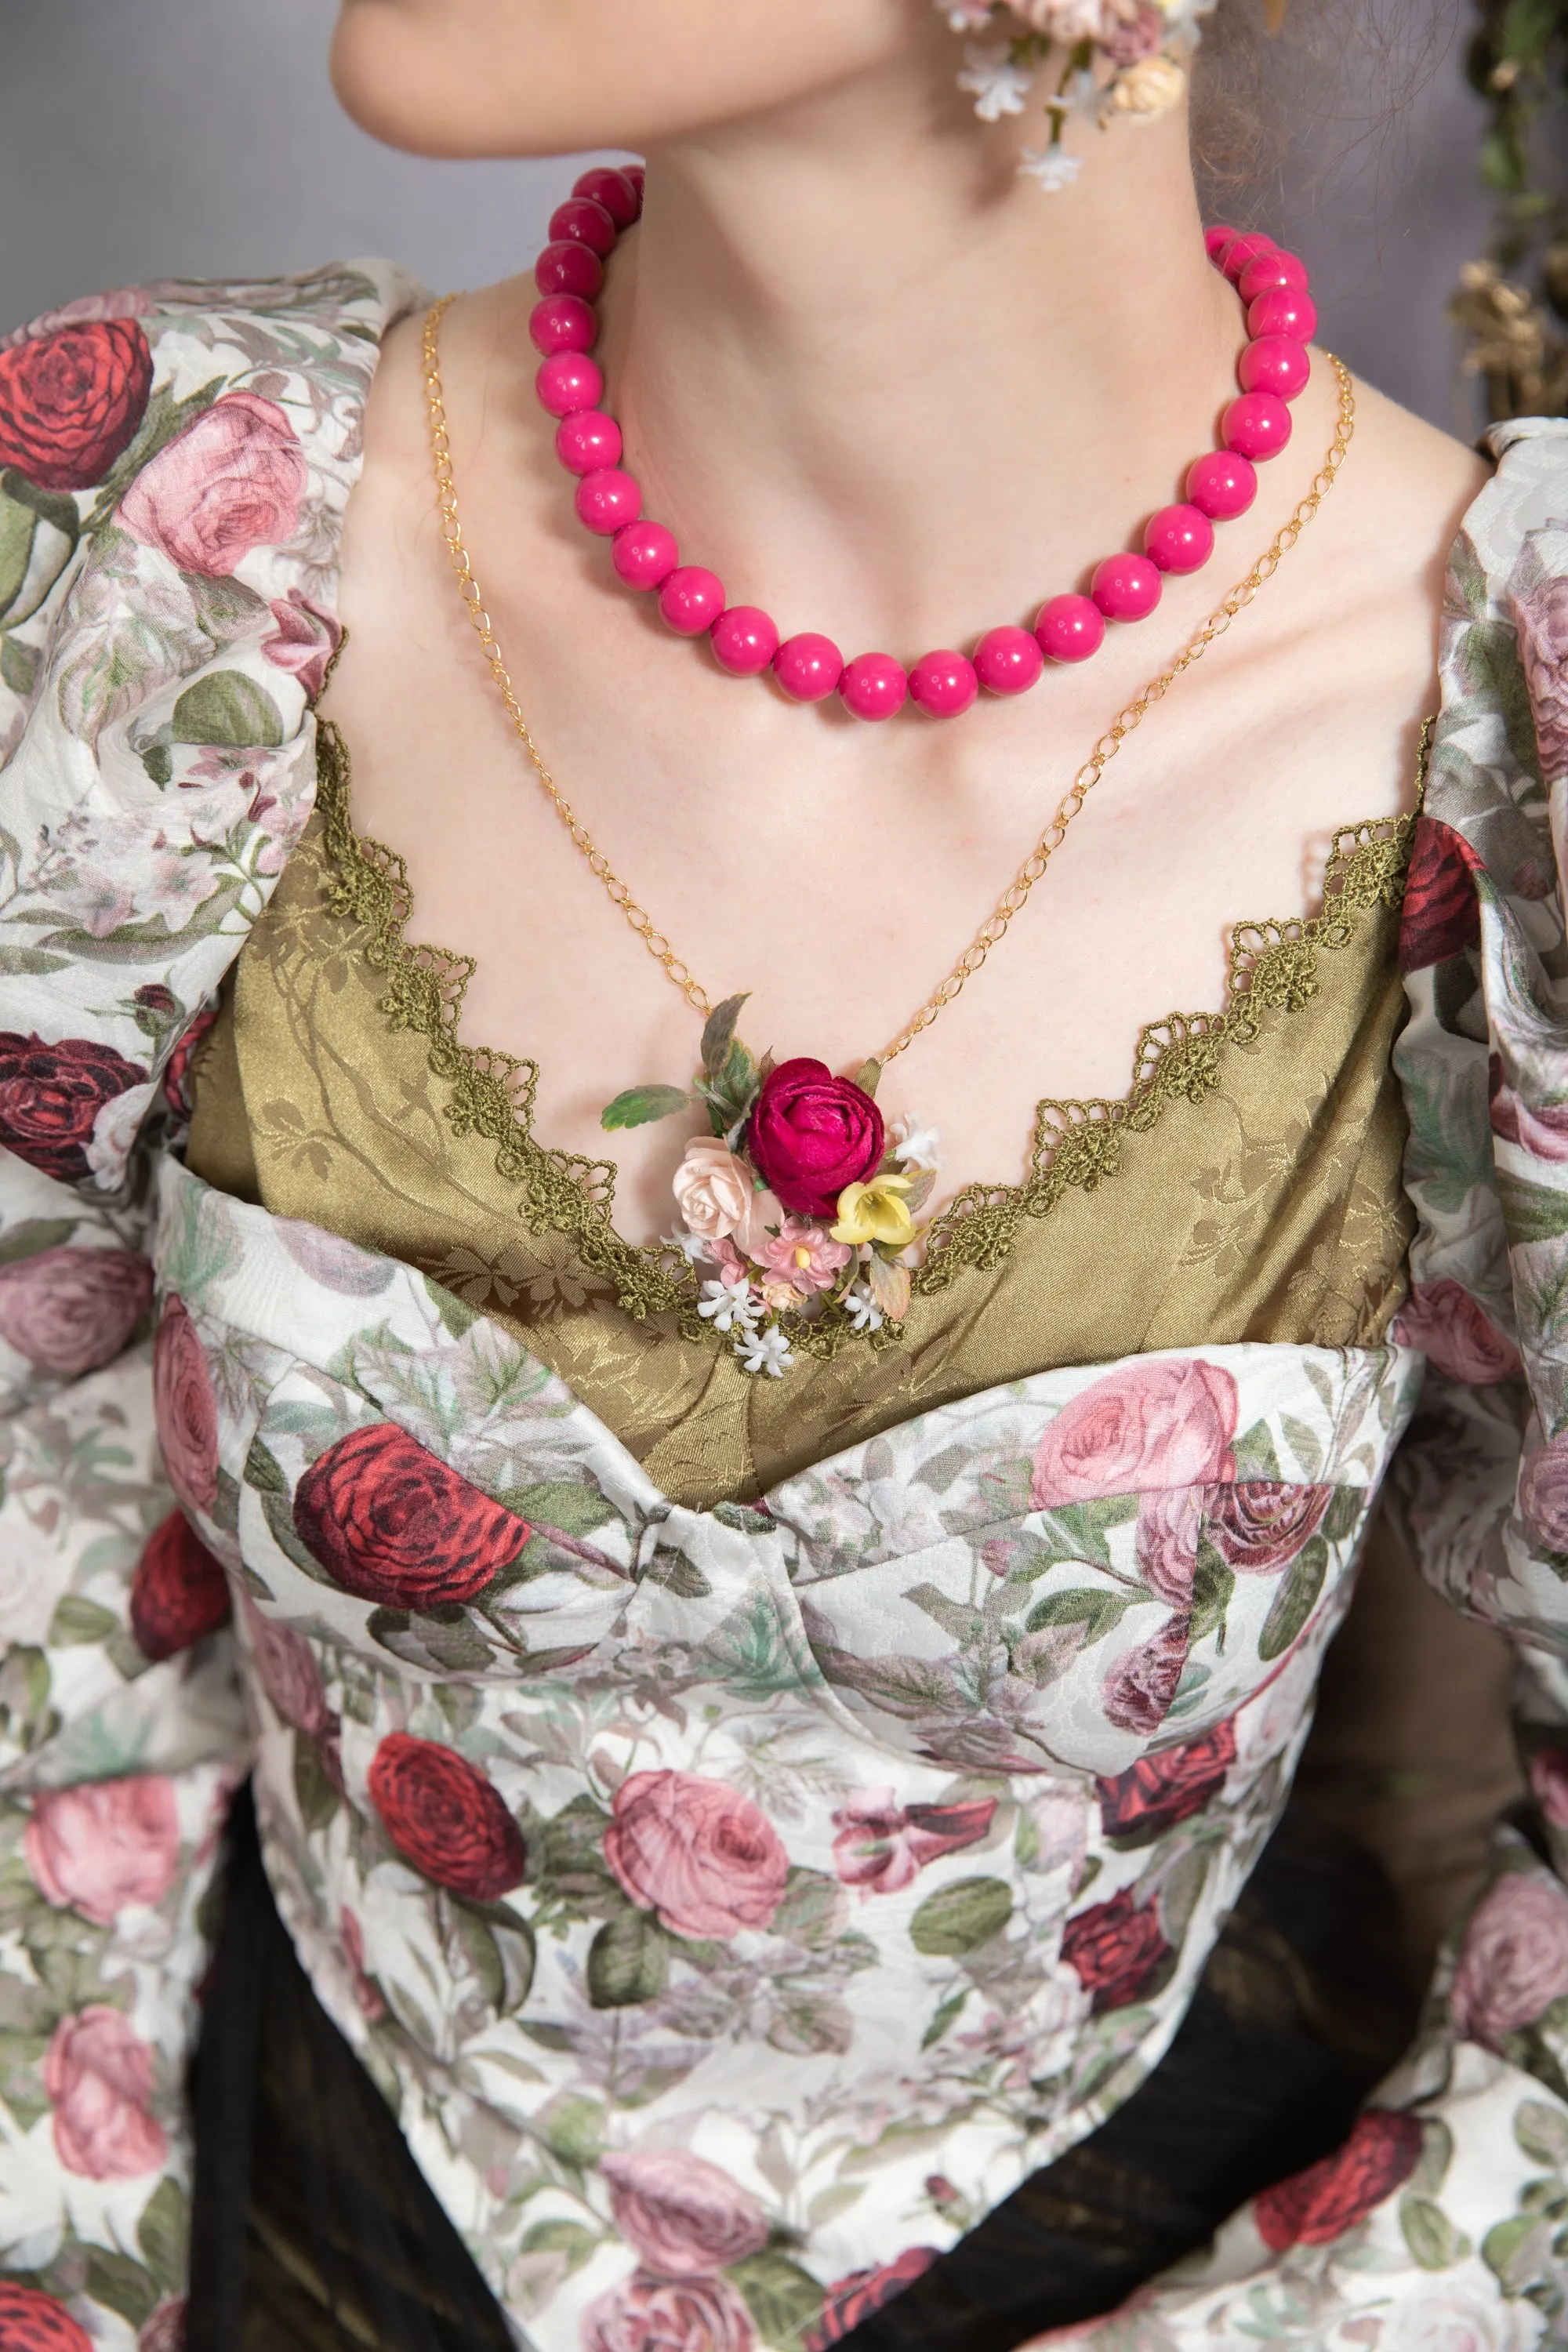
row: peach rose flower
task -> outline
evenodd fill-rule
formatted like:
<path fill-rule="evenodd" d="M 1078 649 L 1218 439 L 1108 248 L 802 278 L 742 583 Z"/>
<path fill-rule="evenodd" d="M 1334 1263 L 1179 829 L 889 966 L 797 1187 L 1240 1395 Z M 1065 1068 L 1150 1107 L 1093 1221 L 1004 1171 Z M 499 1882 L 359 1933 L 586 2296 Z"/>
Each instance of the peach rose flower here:
<path fill-rule="evenodd" d="M 689 1231 L 710 1243 L 733 1238 L 747 1256 L 758 1257 L 770 1238 L 766 1226 L 780 1223 L 784 1213 L 772 1192 L 756 1192 L 750 1169 L 717 1137 L 694 1139 L 675 1178 L 673 1190 L 682 1218 Z"/>
<path fill-rule="evenodd" d="M 165 1777 L 149 1774 L 44 1792 L 36 1801 L 24 1836 L 24 1852 L 31 1875 L 50 1904 L 72 1908 L 99 1926 L 110 1926 L 127 1905 L 156 1905 L 174 1882 L 178 1868 L 181 1842 L 173 1786 Z"/>
<path fill-rule="evenodd" d="M 45 2055 L 42 2071 L 45 2092 L 54 2110 L 53 2135 L 57 2154 L 68 2172 L 100 2181 L 135 2178 L 159 2169 L 168 2147 L 164 2132 L 148 2110 L 153 2090 L 153 2053 L 117 2010 L 96 2003 L 61 2020 Z"/>

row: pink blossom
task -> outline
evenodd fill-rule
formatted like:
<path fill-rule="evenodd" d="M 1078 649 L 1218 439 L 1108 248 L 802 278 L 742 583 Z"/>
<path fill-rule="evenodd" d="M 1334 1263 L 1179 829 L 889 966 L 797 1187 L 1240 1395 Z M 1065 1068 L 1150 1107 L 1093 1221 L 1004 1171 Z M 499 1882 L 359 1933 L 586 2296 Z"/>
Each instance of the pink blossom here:
<path fill-rule="evenodd" d="M 1494 1135 L 1542 1161 L 1556 1164 L 1568 1160 L 1568 1105 L 1560 1101 L 1530 1105 L 1500 1076 L 1500 1057 L 1494 1057 L 1499 1063 L 1489 1102 L 1489 1121 Z"/>
<path fill-rule="evenodd" d="M 356 2004 L 368 2021 L 376 2022 L 386 2017 L 386 2005 L 377 1987 L 365 1969 L 363 1936 L 358 1917 L 351 1908 L 342 1906 L 339 1916 L 340 1937 L 349 1965 Z"/>
<path fill-rule="evenodd" d="M 289 1627 L 263 1614 L 247 1596 L 243 1601 L 250 1659 L 262 1686 L 279 1716 L 291 1726 L 314 1737 L 325 1731 L 331 1719 L 315 1659 L 308 1643 Z"/>
<path fill-rule="evenodd" d="M 1045 1433 L 1036 1456 L 1032 1499 L 1036 1508 L 1166 1486 L 1181 1486 L 1229 1479 L 1236 1474 L 1230 1445 L 1236 1431 L 1238 1402 L 1235 1381 L 1227 1370 L 1200 1359 L 1142 1359 L 1095 1381 L 1068 1402 Z"/>
<path fill-rule="evenodd" d="M 1503 2037 L 1536 2021 L 1552 2002 L 1568 1993 L 1568 1890 L 1542 1870 L 1506 1873 L 1486 1894 L 1469 1923 L 1450 1996 L 1450 2011 L 1459 2035 L 1497 2051 Z"/>
<path fill-rule="evenodd" d="M 1559 576 L 1542 581 L 1528 595 L 1514 598 L 1513 606 L 1521 657 L 1525 675 L 1544 780 L 1549 785 L 1568 775 L 1568 577 Z"/>
<path fill-rule="evenodd" d="M 797 1293 L 808 1295 L 831 1287 L 854 1254 L 850 1245 L 831 1241 L 826 1231 L 805 1220 L 791 1216 L 784 1222 L 776 1237 L 765 1236 L 758 1255 L 759 1262 L 772 1275 L 790 1284 Z"/>
<path fill-rule="evenodd" d="M 216 1497 L 218 1469 L 217 1407 L 202 1343 L 183 1301 L 172 1292 L 166 1300 L 153 1344 L 153 1392 L 155 1420 L 166 1473 L 178 1500 L 191 1516 L 199 1516 L 210 1510 Z"/>
<path fill-rule="evenodd" d="M 24 1837 L 24 1851 L 32 1877 L 51 1905 L 73 1908 L 98 1926 L 110 1926 L 127 1905 L 156 1905 L 174 1882 L 179 1866 L 181 1841 L 173 1785 L 165 1777 L 150 1775 L 76 1786 L 43 1793 L 35 1801 Z"/>
<path fill-rule="evenodd" d="M 1172 1616 L 1153 1636 L 1121 1655 L 1108 1671 L 1102 1685 L 1102 1701 L 1109 1719 L 1121 1728 L 1147 1736 L 1158 1731 L 1173 1702 L 1188 1652 L 1188 1619 L 1184 1616 Z"/>
<path fill-rule="evenodd" d="M 132 1252 L 63 1245 L 46 1249 L 0 1267 L 0 1337 L 40 1370 L 71 1379 L 108 1362 L 120 1353 L 152 1302 L 153 1280 L 149 1261 Z"/>
<path fill-rule="evenodd" d="M 1146 1583 L 1156 1595 L 1174 1610 L 1190 1610 L 1198 1547 L 1204 1522 L 1203 1490 L 1190 1487 L 1173 1487 L 1144 1493 L 1140 1499 L 1136 1536 L 1137 1559 Z"/>
<path fill-rule="evenodd" d="M 120 520 L 136 540 L 161 551 L 182 571 L 214 577 L 231 575 L 255 547 L 281 545 L 294 533 L 309 478 L 304 452 L 286 413 L 273 402 L 241 389 L 223 395 L 156 455 L 132 483 L 121 507 Z"/>
<path fill-rule="evenodd" d="M 756 2336 L 747 2307 L 736 2290 L 722 2277 L 665 2281 L 640 2270 L 588 2305 L 580 2321 L 582 2352 L 755 2352 Z"/>
<path fill-rule="evenodd" d="M 290 588 L 286 598 L 272 601 L 270 610 L 278 626 L 275 633 L 263 640 L 261 650 L 269 662 L 298 677 L 308 698 L 313 702 L 322 691 L 327 669 L 342 640 L 342 629 L 336 617 L 306 597 L 299 588 Z"/>
<path fill-rule="evenodd" d="M 721 2169 L 679 2147 L 650 2147 L 605 2157 L 600 2168 L 608 2182 L 616 2228 L 647 2270 L 666 2279 L 709 2277 L 763 2248 L 768 2237 L 768 2223 L 758 2202 Z"/>
<path fill-rule="evenodd" d="M 1522 1364 L 1516 1343 L 1492 1323 L 1468 1292 L 1458 1281 L 1446 1277 L 1428 1283 L 1415 1283 L 1392 1329 L 1396 1341 L 1424 1352 L 1441 1372 L 1468 1384 L 1489 1384 L 1522 1376 Z"/>
<path fill-rule="evenodd" d="M 167 2151 L 166 2135 L 149 2111 L 153 2090 L 153 2054 L 118 2010 L 96 2003 L 61 2020 L 45 2054 L 42 2069 L 44 2089 L 53 2109 L 53 2139 L 61 2164 L 72 2174 L 100 2181 L 134 2178 L 159 2169 Z"/>
<path fill-rule="evenodd" d="M 183 2296 L 161 2303 L 142 2328 L 137 2339 L 137 2352 L 184 2352 L 186 2338 L 186 2299 Z"/>
<path fill-rule="evenodd" d="M 976 1843 L 987 1834 L 995 1811 L 995 1799 L 942 1805 L 897 1806 L 894 1790 L 889 1787 L 859 1790 L 831 1816 L 837 1832 L 833 1847 L 837 1874 L 844 1884 L 858 1886 L 863 1897 L 897 1891 L 910 1885 L 927 1863 Z"/>
<path fill-rule="evenodd" d="M 783 1898 L 789 1868 L 788 1855 L 777 1833 L 753 1801 L 719 1781 L 671 1769 L 631 1774 L 616 1794 L 613 1819 L 602 1839 L 605 1859 L 622 1888 L 639 1907 L 652 1910 L 672 1932 L 699 1940 L 731 1940 L 743 1929 L 768 1927 Z"/>

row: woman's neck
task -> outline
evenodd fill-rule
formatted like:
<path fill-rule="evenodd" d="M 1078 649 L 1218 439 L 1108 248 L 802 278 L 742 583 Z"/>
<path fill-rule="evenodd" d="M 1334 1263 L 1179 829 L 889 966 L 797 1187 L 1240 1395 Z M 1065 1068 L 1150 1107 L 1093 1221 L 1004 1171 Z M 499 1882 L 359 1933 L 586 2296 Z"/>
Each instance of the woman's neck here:
<path fill-rule="evenodd" d="M 1079 183 L 1050 196 L 1016 171 L 1020 145 L 1044 143 L 1044 126 L 1010 119 L 982 136 L 952 88 L 959 46 L 941 28 L 897 67 L 730 130 L 671 144 L 650 156 L 648 209 L 605 297 L 608 391 L 652 512 L 675 523 L 689 556 L 719 571 L 736 598 L 767 604 L 784 630 L 814 625 L 842 638 L 847 652 L 878 645 L 904 656 L 1028 614 L 1041 595 L 1074 583 L 1155 505 L 1178 496 L 1184 466 L 1209 445 L 1245 331 L 1237 298 L 1205 262 L 1182 114 L 1068 131 L 1085 156 Z"/>

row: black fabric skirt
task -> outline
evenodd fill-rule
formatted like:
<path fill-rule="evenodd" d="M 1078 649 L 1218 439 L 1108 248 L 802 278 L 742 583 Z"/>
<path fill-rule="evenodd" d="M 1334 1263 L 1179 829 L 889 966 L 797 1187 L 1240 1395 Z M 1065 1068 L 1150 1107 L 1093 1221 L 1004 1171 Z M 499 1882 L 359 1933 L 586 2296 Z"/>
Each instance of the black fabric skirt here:
<path fill-rule="evenodd" d="M 839 2340 L 844 2352 L 1011 2352 L 1033 2334 L 1112 2312 L 1136 2288 L 1197 2246 L 1247 2197 L 1337 2147 L 1368 2092 L 1409 2042 L 1417 2010 L 1401 1962 L 1396 1900 L 1378 1864 L 1362 1849 L 1321 1825 L 1293 1800 L 1214 1951 L 1193 2004 L 1163 2063 L 1108 2123 L 1029 2180 L 924 2274 Z M 387 2105 L 313 1995 L 270 1898 L 247 1790 L 233 1809 L 218 1938 L 194 2079 L 196 2153 L 187 2352 L 514 2352 L 515 2340 L 469 2254 L 417 2168 Z"/>

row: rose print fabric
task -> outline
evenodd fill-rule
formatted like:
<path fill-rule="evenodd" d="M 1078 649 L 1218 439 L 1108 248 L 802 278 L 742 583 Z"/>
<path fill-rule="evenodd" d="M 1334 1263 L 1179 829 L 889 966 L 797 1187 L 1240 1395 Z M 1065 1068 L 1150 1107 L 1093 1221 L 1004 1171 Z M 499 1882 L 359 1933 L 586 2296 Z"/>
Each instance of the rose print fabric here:
<path fill-rule="evenodd" d="M 1554 1730 L 1568 1487 L 1552 1449 L 1554 870 L 1527 686 L 1555 743 L 1563 436 L 1516 437 L 1462 544 L 1439 776 L 1409 936 L 1413 1195 L 1424 1219 L 1410 1325 L 1380 1346 L 1214 1344 L 1034 1374 L 910 1419 L 773 1486 L 757 1505 L 681 1507 L 513 1331 L 409 1265 L 214 1191 L 181 1165 L 190 1058 L 226 971 L 309 818 L 316 775 L 310 704 L 335 640 L 333 556 L 376 336 L 409 294 L 393 276 L 342 270 L 264 288 L 122 293 L 36 325 L 0 356 L 0 750 L 6 760 L 0 868 L 0 1372 L 9 1384 L 0 1547 L 6 1854 L 0 1864 L 0 2318 L 18 2344 L 168 2347 L 177 2338 L 186 2171 L 181 2093 L 216 1814 L 233 1773 L 249 1765 L 279 1900 L 320 1998 L 361 2054 L 523 2341 L 551 2352 L 823 2352 L 1032 2168 L 1114 2109 L 1157 2060 L 1285 1794 L 1370 1507 L 1418 1401 L 1426 1432 L 1404 1480 L 1433 1576 L 1524 1645 L 1542 1810 L 1568 1820 L 1568 1739 Z M 1434 2346 L 1443 2313 L 1520 2352 L 1561 2334 L 1568 2155 L 1568 1890 L 1516 1834 L 1434 2000 L 1428 2032 L 1338 2153 L 1245 2208 L 1207 2255 L 1097 2331 L 1102 2345 Z M 1524 1360 L 1535 1409 L 1516 1507 Z"/>

